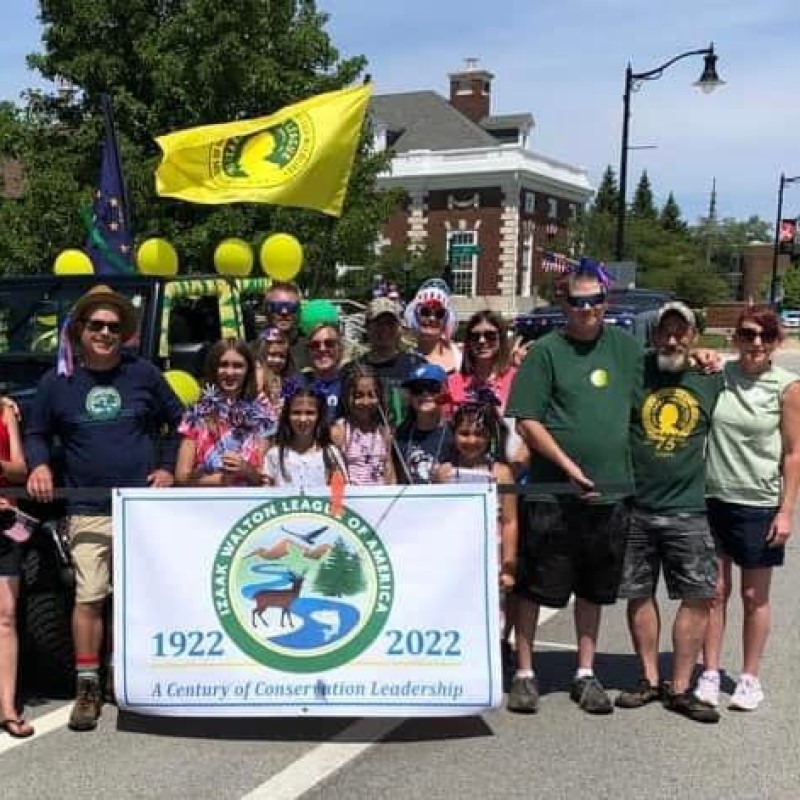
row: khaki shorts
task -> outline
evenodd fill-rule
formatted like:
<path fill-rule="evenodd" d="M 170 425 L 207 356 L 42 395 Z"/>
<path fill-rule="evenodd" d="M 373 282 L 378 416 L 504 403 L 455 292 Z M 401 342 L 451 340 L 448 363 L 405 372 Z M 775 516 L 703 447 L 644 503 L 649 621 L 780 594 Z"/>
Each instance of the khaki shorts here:
<path fill-rule="evenodd" d="M 76 572 L 76 602 L 89 603 L 103 601 L 111 592 L 112 528 L 112 517 L 106 516 L 72 515 L 68 522 L 68 533 L 71 553 Z"/>

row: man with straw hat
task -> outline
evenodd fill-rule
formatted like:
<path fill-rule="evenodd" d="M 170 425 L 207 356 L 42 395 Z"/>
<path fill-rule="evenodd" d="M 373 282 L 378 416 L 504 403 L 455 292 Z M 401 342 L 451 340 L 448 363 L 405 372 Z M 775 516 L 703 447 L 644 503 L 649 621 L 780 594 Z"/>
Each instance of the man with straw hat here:
<path fill-rule="evenodd" d="M 176 429 L 184 410 L 157 367 L 122 346 L 137 333 L 136 312 L 129 299 L 104 285 L 97 285 L 79 299 L 62 327 L 57 367 L 42 377 L 26 429 L 25 449 L 30 471 L 27 486 L 33 498 L 49 503 L 55 494 L 51 444 L 58 437 L 64 451 L 63 484 L 66 488 L 70 549 L 76 571 L 76 600 L 73 615 L 73 631 L 76 657 L 77 697 L 69 723 L 70 729 L 82 731 L 95 729 L 103 705 L 99 677 L 104 605 L 111 592 L 111 489 L 117 487 L 171 486 L 178 443 Z M 158 436 L 166 428 L 166 437 Z"/>

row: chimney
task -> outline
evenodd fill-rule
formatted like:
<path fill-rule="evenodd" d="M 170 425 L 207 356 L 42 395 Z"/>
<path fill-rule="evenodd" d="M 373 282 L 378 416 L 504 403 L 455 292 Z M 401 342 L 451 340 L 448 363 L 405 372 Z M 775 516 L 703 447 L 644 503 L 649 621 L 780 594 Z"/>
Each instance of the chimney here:
<path fill-rule="evenodd" d="M 450 86 L 450 102 L 453 107 L 477 124 L 483 119 L 490 114 L 491 104 L 491 85 L 494 75 L 481 67 L 478 58 L 466 58 L 463 70 L 449 74 Z"/>

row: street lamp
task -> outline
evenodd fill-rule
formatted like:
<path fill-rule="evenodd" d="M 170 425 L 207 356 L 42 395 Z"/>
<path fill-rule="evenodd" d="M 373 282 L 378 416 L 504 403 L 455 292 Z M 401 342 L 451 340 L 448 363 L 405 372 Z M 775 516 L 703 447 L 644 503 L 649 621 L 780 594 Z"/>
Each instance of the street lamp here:
<path fill-rule="evenodd" d="M 705 93 L 710 93 L 725 83 L 719 77 L 716 70 L 717 57 L 712 43 L 708 48 L 687 51 L 671 59 L 655 69 L 640 73 L 634 73 L 629 62 L 625 75 L 625 87 L 623 99 L 623 120 L 619 180 L 619 193 L 617 211 L 617 225 L 615 247 L 615 257 L 617 261 L 623 261 L 626 206 L 627 162 L 629 147 L 628 141 L 629 133 L 630 109 L 631 92 L 639 89 L 641 82 L 661 78 L 665 70 L 680 60 L 697 55 L 704 55 L 704 67 L 702 75 L 693 85 Z"/>
<path fill-rule="evenodd" d="M 779 184 L 777 214 L 775 233 L 769 298 L 771 305 L 775 305 L 777 290 L 777 273 L 780 244 L 780 233 L 783 210 L 783 201 L 784 189 L 786 185 L 800 181 L 800 176 L 787 177 L 781 172 Z"/>

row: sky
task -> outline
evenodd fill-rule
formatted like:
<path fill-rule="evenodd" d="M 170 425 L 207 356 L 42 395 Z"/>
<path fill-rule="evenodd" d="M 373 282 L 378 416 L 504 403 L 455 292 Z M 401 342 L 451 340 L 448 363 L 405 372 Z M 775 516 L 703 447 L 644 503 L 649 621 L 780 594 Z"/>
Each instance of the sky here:
<path fill-rule="evenodd" d="M 642 170 L 647 170 L 658 204 L 672 191 L 689 222 L 707 212 L 712 181 L 716 179 L 718 216 L 744 219 L 754 213 L 771 222 L 776 214 L 779 175 L 800 176 L 800 120 L 797 0 L 579 0 L 505 0 L 493 3 L 476 0 L 403 0 L 398 4 L 369 0 L 318 0 L 318 7 L 330 15 L 327 28 L 342 56 L 365 55 L 378 94 L 431 89 L 448 96 L 448 73 L 460 69 L 466 57 L 475 57 L 496 76 L 492 87 L 493 113 L 531 112 L 536 124 L 529 146 L 535 151 L 586 168 L 595 187 L 608 163 L 618 172 L 625 68 L 630 62 L 635 73 L 654 69 L 680 53 L 714 44 L 720 76 L 727 84 L 708 96 L 690 86 L 702 73 L 703 57 L 693 56 L 670 67 L 659 80 L 644 82 L 632 96 L 630 144 L 647 148 L 629 152 L 629 199 Z M 0 40 L 0 99 L 17 99 L 23 89 L 40 83 L 26 68 L 25 55 L 40 48 L 37 0 L 7 0 Z M 800 182 L 786 186 L 784 216 L 800 215 Z"/>

